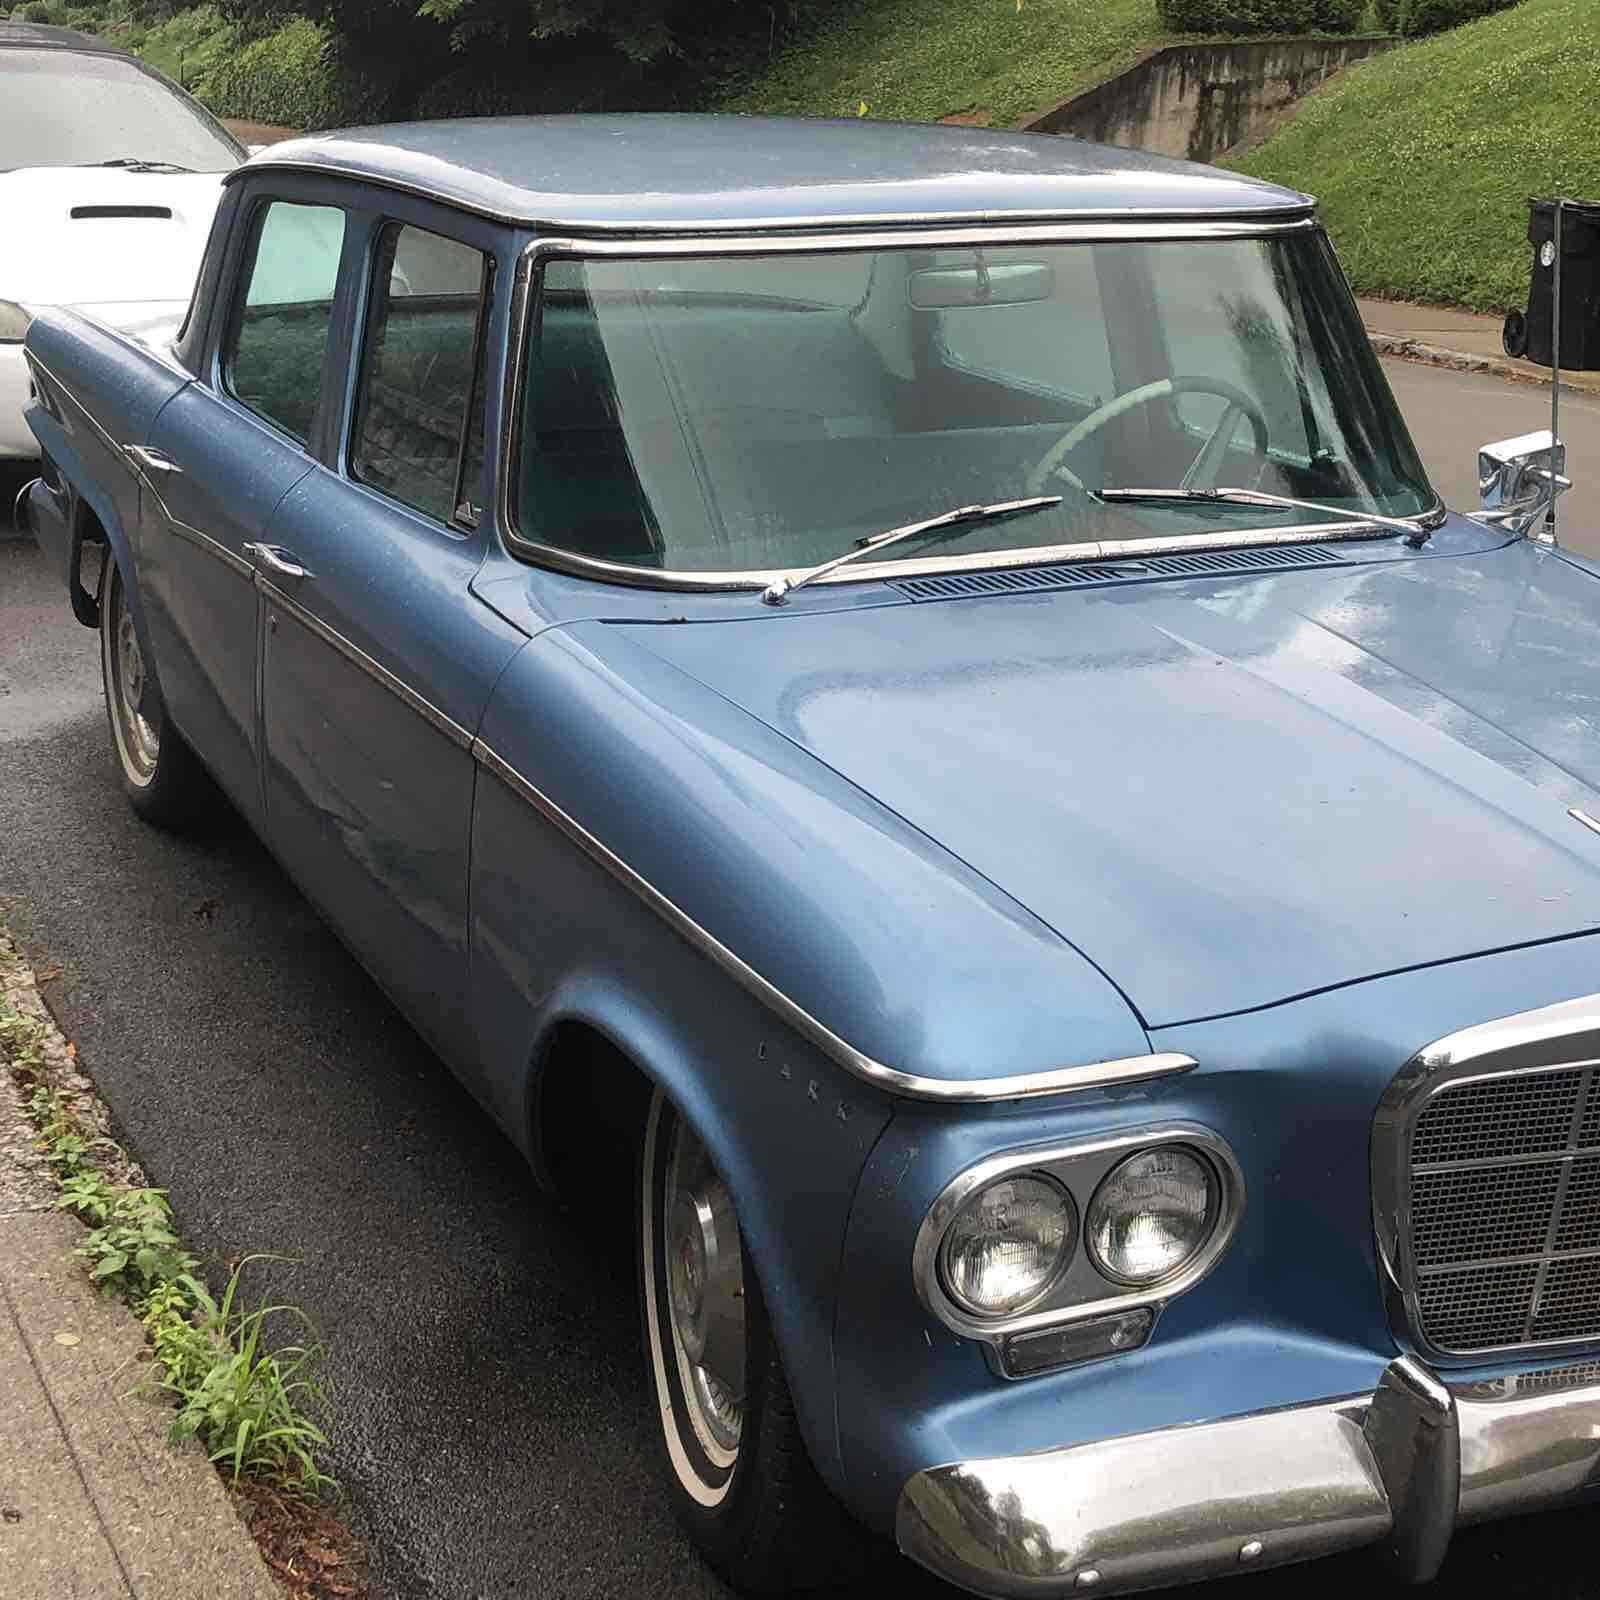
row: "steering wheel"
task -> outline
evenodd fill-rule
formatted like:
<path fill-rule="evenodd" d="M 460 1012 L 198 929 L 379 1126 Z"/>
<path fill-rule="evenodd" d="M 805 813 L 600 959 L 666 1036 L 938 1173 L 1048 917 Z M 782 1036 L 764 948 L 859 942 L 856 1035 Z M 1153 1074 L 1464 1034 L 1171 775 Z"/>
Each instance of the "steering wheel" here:
<path fill-rule="evenodd" d="M 1065 433 L 1043 456 L 1026 480 L 1029 495 L 1039 495 L 1050 478 L 1057 475 L 1085 493 L 1085 486 L 1062 462 L 1073 449 L 1117 417 L 1139 405 L 1189 393 L 1207 393 L 1227 402 L 1223 414 L 1182 478 L 1181 488 L 1213 486 L 1204 481 L 1215 476 L 1241 416 L 1251 423 L 1256 453 L 1265 460 L 1268 446 L 1268 426 L 1260 409 L 1243 391 L 1225 381 L 1200 376 L 1182 376 L 1158 380 L 1127 391 L 1102 404 Z"/>

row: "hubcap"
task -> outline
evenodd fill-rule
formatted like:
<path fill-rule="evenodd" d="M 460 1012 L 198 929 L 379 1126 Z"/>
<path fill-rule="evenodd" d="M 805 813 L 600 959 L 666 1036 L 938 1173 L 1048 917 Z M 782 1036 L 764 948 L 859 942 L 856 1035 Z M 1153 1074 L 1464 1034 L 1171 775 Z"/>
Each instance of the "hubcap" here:
<path fill-rule="evenodd" d="M 730 1465 L 741 1440 L 745 1390 L 745 1328 L 742 1253 L 732 1199 L 696 1138 L 679 1122 L 667 1173 L 664 1252 L 672 1333 L 690 1421 L 708 1456 L 719 1465 Z"/>
<path fill-rule="evenodd" d="M 154 771 L 159 755 L 159 735 L 143 710 L 148 684 L 141 649 L 132 619 L 123 602 L 123 593 L 119 582 L 115 590 L 114 637 L 112 659 L 115 678 L 113 706 L 126 759 L 139 777 L 146 778 Z"/>

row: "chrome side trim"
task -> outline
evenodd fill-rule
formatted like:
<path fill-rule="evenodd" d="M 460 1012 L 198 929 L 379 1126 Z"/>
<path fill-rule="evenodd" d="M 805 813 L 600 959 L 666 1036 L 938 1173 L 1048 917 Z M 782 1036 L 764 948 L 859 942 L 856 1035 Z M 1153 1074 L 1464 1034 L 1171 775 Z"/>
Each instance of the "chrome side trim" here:
<path fill-rule="evenodd" d="M 902 1098 L 956 1104 L 1004 1101 L 1129 1084 L 1186 1072 L 1197 1064 L 1191 1056 L 1164 1053 L 1051 1069 L 1035 1073 L 971 1080 L 947 1080 L 921 1076 L 881 1064 L 850 1045 L 752 968 L 529 781 L 479 738 L 470 746 L 477 761 L 635 895 L 690 944 L 843 1068 L 883 1092 Z"/>
<path fill-rule="evenodd" d="M 1422 1364 L 1404 1356 L 1387 1368 L 1373 1395 L 1323 1400 L 1013 1457 L 951 1463 L 916 1472 L 902 1487 L 895 1518 L 901 1551 L 951 1582 L 993 1596 L 1065 1596 L 1074 1592 L 1122 1593 L 1309 1559 L 1386 1540 L 1403 1577 L 1425 1580 L 1459 1525 L 1572 1503 L 1600 1494 L 1600 1369 L 1597 1365 L 1449 1387 Z"/>
<path fill-rule="evenodd" d="M 1574 807 L 1568 809 L 1567 815 L 1595 833 L 1600 833 L 1600 821 L 1580 808 Z"/>
<path fill-rule="evenodd" d="M 602 235 L 720 235 L 779 228 L 801 231 L 886 227 L 913 228 L 975 223 L 972 210 L 914 216 L 869 213 L 832 217 L 637 220 L 616 224 L 538 216 L 527 210 L 510 211 L 474 201 L 472 197 L 343 163 L 275 158 L 265 151 L 222 177 L 224 186 L 264 170 L 343 178 L 413 196 L 493 221 L 519 226 Z M 1059 223 L 1063 217 L 1100 218 L 1129 225 L 1127 219 L 1148 218 L 1203 227 L 1249 226 L 1253 231 L 1277 231 L 1309 225 L 1314 202 L 1308 198 L 1304 206 L 1278 206 L 1253 210 L 1205 212 L 1130 207 L 1098 212 L 1064 212 L 1058 209 L 980 214 L 978 220 L 991 234 L 996 228 L 1033 223 Z"/>
<path fill-rule="evenodd" d="M 278 587 L 256 570 L 255 585 L 268 603 L 303 626 L 413 710 L 461 750 L 473 750 L 473 735 L 393 673 Z"/>
<path fill-rule="evenodd" d="M 249 583 L 253 579 L 255 570 L 250 562 L 205 533 L 179 520 L 169 511 L 151 484 L 151 490 L 160 505 L 165 522 L 170 531 L 221 563 Z"/>
<path fill-rule="evenodd" d="M 135 466 L 124 453 L 121 443 L 112 437 L 70 385 L 63 380 L 29 348 L 25 353 L 25 359 L 51 382 L 74 406 L 110 451 L 132 471 Z"/>
<path fill-rule="evenodd" d="M 519 434 L 535 281 L 546 257 L 660 257 L 854 250 L 993 242 L 994 228 L 969 228 L 925 233 L 899 231 L 865 236 L 834 233 L 796 236 L 762 234 L 708 241 L 701 239 L 618 240 L 571 236 L 535 239 L 521 253 L 513 279 L 508 355 L 504 373 L 495 495 L 498 525 L 510 553 L 530 563 L 569 575 L 631 586 L 681 592 L 761 591 L 795 574 L 795 568 L 707 571 L 639 567 L 576 554 L 518 533 L 513 516 L 511 467 Z M 1120 541 L 1093 541 L 1020 550 L 860 563 L 816 579 L 817 584 L 876 582 L 888 578 L 1072 562 L 1098 562 L 1145 555 L 1321 542 L 1326 539 L 1395 538 L 1393 531 L 1384 527 L 1354 528 L 1346 521 L 1275 530 L 1254 527 Z M 1253 237 L 1317 228 L 1310 215 L 1291 222 L 1263 223 L 1210 222 L 1179 231 L 1174 225 L 1082 223 L 1006 230 L 1007 243 L 1085 240 Z M 1441 524 L 1448 512 L 1441 501 L 1413 520 L 1428 530 Z"/>
<path fill-rule="evenodd" d="M 73 405 L 117 459 L 121 461 L 152 497 L 166 525 L 171 531 L 247 580 L 253 577 L 254 569 L 250 562 L 208 535 L 177 518 L 168 506 L 153 473 L 147 470 L 139 447 L 124 447 L 103 427 L 73 389 L 30 350 L 26 357 Z"/>
<path fill-rule="evenodd" d="M 1151 1125 L 1100 1138 L 1005 1151 L 972 1165 L 948 1183 L 925 1214 L 913 1245 L 912 1272 L 917 1296 L 926 1309 L 959 1336 L 983 1343 L 993 1370 L 1007 1377 L 998 1356 L 1005 1337 L 1143 1307 L 1159 1312 L 1171 1300 L 1198 1284 L 1221 1259 L 1244 1214 L 1246 1195 L 1242 1170 L 1229 1144 L 1213 1131 L 1195 1123 L 1177 1122 Z M 1103 1277 L 1094 1266 L 1079 1234 L 1070 1265 L 1041 1301 L 1014 1315 L 986 1320 L 964 1311 L 946 1295 L 939 1280 L 938 1258 L 946 1227 L 969 1197 L 984 1185 L 1011 1174 L 1039 1172 L 1049 1175 L 1071 1195 L 1081 1227 L 1097 1185 L 1119 1161 L 1140 1148 L 1174 1144 L 1192 1148 L 1208 1160 L 1220 1183 L 1219 1213 L 1210 1240 L 1190 1264 L 1163 1281 L 1140 1287 L 1124 1286 Z"/>
<path fill-rule="evenodd" d="M 1407 1246 L 1412 1230 L 1409 1158 L 1411 1128 L 1430 1096 L 1449 1086 L 1543 1069 L 1580 1068 L 1600 1062 L 1600 993 L 1472 1025 L 1422 1047 L 1405 1064 L 1384 1093 L 1374 1117 L 1371 1144 L 1371 1177 L 1374 1223 L 1381 1281 L 1392 1330 L 1400 1344 L 1440 1366 L 1482 1364 L 1503 1355 L 1551 1355 L 1593 1347 L 1594 1339 L 1534 1341 L 1458 1353 L 1436 1347 L 1423 1335 L 1416 1276 Z"/>

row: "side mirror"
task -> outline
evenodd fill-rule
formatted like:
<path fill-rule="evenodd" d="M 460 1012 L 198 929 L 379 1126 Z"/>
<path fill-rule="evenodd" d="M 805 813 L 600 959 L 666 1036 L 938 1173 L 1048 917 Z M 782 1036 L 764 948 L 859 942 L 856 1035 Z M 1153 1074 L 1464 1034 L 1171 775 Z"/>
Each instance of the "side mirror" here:
<path fill-rule="evenodd" d="M 1507 528 L 1518 534 L 1526 534 L 1541 519 L 1557 496 L 1572 486 L 1565 476 L 1565 445 L 1546 429 L 1519 437 L 1481 446 L 1478 455 L 1479 509 L 1475 520 Z"/>

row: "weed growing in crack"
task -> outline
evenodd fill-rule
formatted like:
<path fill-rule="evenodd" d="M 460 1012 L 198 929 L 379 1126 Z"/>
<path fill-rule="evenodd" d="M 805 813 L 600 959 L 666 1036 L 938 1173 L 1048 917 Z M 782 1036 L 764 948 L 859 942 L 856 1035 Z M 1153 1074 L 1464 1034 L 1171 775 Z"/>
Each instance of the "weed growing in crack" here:
<path fill-rule="evenodd" d="M 156 1383 L 173 1397 L 178 1409 L 169 1434 L 176 1441 L 197 1437 L 213 1463 L 236 1484 L 250 1477 L 282 1494 L 312 1501 L 337 1484 L 318 1464 L 329 1440 L 312 1416 L 325 1410 L 325 1395 L 314 1374 L 324 1352 L 318 1341 L 267 1349 L 264 1336 L 268 1319 L 287 1318 L 309 1327 L 303 1311 L 283 1304 L 246 1309 L 239 1298 L 241 1273 L 255 1256 L 235 1266 L 219 1301 L 198 1276 L 200 1263 L 182 1244 L 165 1190 L 112 1183 L 99 1161 L 121 1172 L 129 1167 L 124 1152 L 80 1119 L 52 1079 L 46 1047 L 51 1035 L 44 1022 L 11 1008 L 0 991 L 0 1059 L 20 1089 L 41 1150 L 59 1188 L 55 1206 L 77 1215 L 89 1231 L 75 1252 L 88 1263 L 90 1276 L 105 1292 L 120 1294 L 139 1316 L 155 1356 Z M 15 954 L 0 933 L 0 969 Z"/>
<path fill-rule="evenodd" d="M 114 1189 L 107 1186 L 100 1192 L 83 1187 L 71 1195 L 63 1194 L 56 1202 L 60 1208 L 78 1210 L 81 1216 L 92 1210 L 103 1217 L 75 1252 L 90 1263 L 90 1277 L 104 1289 L 120 1291 L 138 1311 L 150 1292 L 196 1271 L 199 1262 L 181 1247 L 165 1191 L 152 1189 Z"/>
<path fill-rule="evenodd" d="M 156 1319 L 152 1337 L 166 1376 L 162 1384 L 177 1397 L 180 1410 L 172 1431 L 175 1438 L 197 1435 L 204 1439 L 211 1460 L 236 1481 L 245 1473 L 311 1498 L 335 1483 L 318 1465 L 318 1454 L 329 1442 L 307 1413 L 325 1409 L 325 1396 L 313 1373 L 323 1354 L 319 1344 L 281 1346 L 269 1352 L 262 1346 L 265 1319 L 279 1314 L 309 1325 L 298 1308 L 275 1304 L 242 1312 L 235 1303 L 242 1273 L 252 1258 L 245 1259 L 233 1273 L 219 1303 L 195 1277 L 185 1274 L 178 1282 L 193 1304 L 186 1316 L 173 1305 Z"/>

